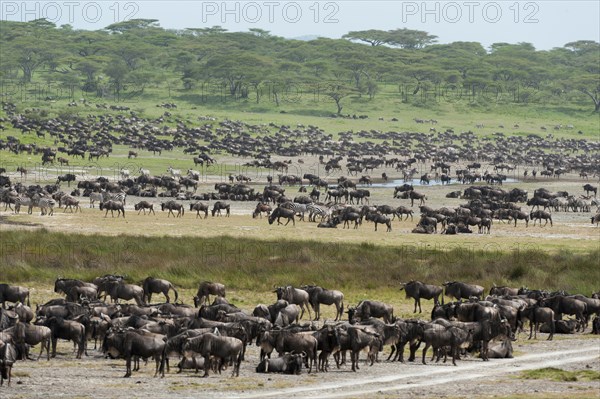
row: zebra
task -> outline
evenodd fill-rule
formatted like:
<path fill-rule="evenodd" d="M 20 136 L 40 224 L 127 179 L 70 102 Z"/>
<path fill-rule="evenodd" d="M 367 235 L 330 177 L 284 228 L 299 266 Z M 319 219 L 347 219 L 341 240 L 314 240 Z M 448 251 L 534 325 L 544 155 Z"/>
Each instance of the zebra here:
<path fill-rule="evenodd" d="M 33 206 L 39 207 L 41 211 L 40 215 L 43 216 L 47 214 L 52 217 L 55 204 L 56 206 L 56 201 L 50 197 L 43 196 L 36 194 L 30 199 L 28 198 L 29 202 L 28 207 L 29 205 L 28 213 L 31 214 Z M 20 208 L 20 206 L 26 204 L 20 200 L 18 207 L 16 204 L 15 208 Z"/>
<path fill-rule="evenodd" d="M 307 206 L 306 204 L 302 204 L 294 202 L 287 202 L 283 204 L 282 203 L 281 207 L 293 210 L 295 214 L 296 214 L 300 217 L 299 221 L 304 221 L 304 216 L 307 211 L 308 211 Z"/>
<path fill-rule="evenodd" d="M 93 192 L 89 194 L 90 204 L 90 208 L 94 208 L 95 207 L 94 203 L 97 201 L 100 203 L 104 202 L 104 198 L 103 193 Z"/>
<path fill-rule="evenodd" d="M 307 206 L 306 204 L 306 209 L 309 213 L 309 221 L 312 222 L 316 222 L 316 217 L 320 215 L 321 221 L 321 222 L 332 213 L 330 209 L 326 207 L 313 204 L 308 204 Z"/>
<path fill-rule="evenodd" d="M 150 176 L 150 171 L 147 169 L 142 168 L 140 167 L 139 171 L 141 175 L 146 176 Z"/>
<path fill-rule="evenodd" d="M 122 191 L 116 193 L 106 192 L 108 191 L 103 191 L 102 193 L 103 199 L 102 203 L 103 202 L 112 201 L 120 202 L 124 205 L 126 205 L 126 193 Z"/>
<path fill-rule="evenodd" d="M 42 197 L 38 200 L 37 205 L 41 211 L 41 215 L 46 215 L 48 212 L 48 216 L 52 216 L 53 214 L 54 207 L 56 204 L 55 200 L 50 197 Z"/>
<path fill-rule="evenodd" d="M 173 169 L 170 165 L 167 171 L 170 172 L 173 177 L 177 178 L 181 177 L 181 170 L 177 169 Z"/>
<path fill-rule="evenodd" d="M 34 205 L 32 198 L 23 195 L 19 195 L 15 197 L 13 197 L 14 205 L 15 205 L 14 212 L 15 214 L 19 214 L 22 205 L 23 206 L 27 206 L 28 208 L 27 213 L 30 214 L 32 213 L 32 209 Z M 6 203 L 9 204 L 9 202 Z"/>

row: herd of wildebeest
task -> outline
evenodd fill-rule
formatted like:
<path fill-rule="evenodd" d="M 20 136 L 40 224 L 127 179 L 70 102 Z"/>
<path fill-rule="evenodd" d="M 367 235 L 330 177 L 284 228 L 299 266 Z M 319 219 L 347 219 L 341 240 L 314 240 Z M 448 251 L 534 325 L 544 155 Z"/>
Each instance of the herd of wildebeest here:
<path fill-rule="evenodd" d="M 13 178 L 22 179 L 15 183 L 4 173 L 16 171 L 0 168 L 0 202 L 18 214 L 24 206 L 30 214 L 35 206 L 41 209 L 41 215 L 52 215 L 56 206 L 71 212 L 81 211 L 82 196 L 89 200 L 89 206 L 124 217 L 127 209 L 152 214 L 158 206 L 170 216 L 183 217 L 187 208 L 198 216 L 230 214 L 233 201 L 257 201 L 252 217 L 267 215 L 269 223 L 285 224 L 308 220 L 323 228 L 348 227 L 358 228 L 365 221 L 384 226 L 391 231 L 394 218 L 413 218 L 415 205 L 421 213 L 413 233 L 470 233 L 476 228 L 479 233 L 489 233 L 495 222 L 553 224 L 552 211 L 591 212 L 592 225 L 600 223 L 596 186 L 587 182 L 579 192 L 551 191 L 542 187 L 530 193 L 517 187 L 507 191 L 501 187 L 508 175 L 525 181 L 557 179 L 566 173 L 578 173 L 581 180 L 600 177 L 600 142 L 583 139 L 554 138 L 553 134 L 506 135 L 498 131 L 492 136 L 479 136 L 471 131 L 456 133 L 451 129 L 427 133 L 367 131 L 340 132 L 337 139 L 315 126 L 255 125 L 228 120 L 196 122 L 175 118 L 168 112 L 155 120 L 139 117 L 134 111 L 127 114 L 90 115 L 67 120 L 59 117 L 45 120 L 18 113 L 14 105 L 6 102 L 1 105 L 8 117 L 0 119 L 25 135 L 54 139 L 54 147 L 24 144 L 14 135 L 0 141 L 0 149 L 18 154 L 39 155 L 42 168 L 47 171 L 58 163 L 60 170 L 69 170 L 69 162 L 89 162 L 111 156 L 114 144 L 129 146 L 128 158 L 137 158 L 140 151 L 149 151 L 158 157 L 165 151 L 181 150 L 192 158 L 187 172 L 170 167 L 159 176 L 142 167 L 136 170 L 122 168 L 114 171 L 114 178 L 86 176 L 81 168 L 58 176 L 55 184 L 27 185 L 22 181 L 32 172 L 27 165 L 19 165 Z M 225 182 L 218 182 L 212 191 L 199 193 L 200 182 L 218 172 L 216 156 L 243 157 L 244 167 L 257 172 L 254 179 L 243 173 L 223 175 Z M 413 186 L 413 178 L 426 187 L 432 180 L 443 184 L 458 183 L 466 186 L 448 193 L 446 197 L 466 199 L 464 205 L 434 208 L 427 205 L 427 192 Z M 372 182 L 386 182 L 390 174 L 407 182 L 394 188 L 393 199 L 407 199 L 406 205 L 370 204 Z M 319 156 L 318 167 L 304 168 L 303 156 Z M 138 198 L 137 202 L 127 205 L 127 195 Z M 370 178 L 375 169 L 382 177 Z M 271 156 L 286 157 L 272 162 Z M 77 188 L 70 189 L 71 182 L 77 182 Z M 267 184 L 261 187 L 260 178 Z"/>
<path fill-rule="evenodd" d="M 144 118 L 125 108 L 115 109 L 113 114 L 44 119 L 32 116 L 35 110 L 19 113 L 13 103 L 1 103 L 6 117 L 0 119 L 0 131 L 8 124 L 23 137 L 30 136 L 53 140 L 53 147 L 26 143 L 12 134 L 0 140 L 0 151 L 40 158 L 39 166 L 22 164 L 13 169 L 0 168 L 0 202 L 17 214 L 38 207 L 43 215 L 53 215 L 55 206 L 71 212 L 81 211 L 82 196 L 90 207 L 125 218 L 126 209 L 155 215 L 155 205 L 169 216 L 183 217 L 187 208 L 198 216 L 229 217 L 234 201 L 256 201 L 252 218 L 266 217 L 270 224 L 309 222 L 323 228 L 358 228 L 366 221 L 392 230 L 392 219 L 413 219 L 416 206 L 420 212 L 413 233 L 472 233 L 471 227 L 488 234 L 495 222 L 553 225 L 552 212 L 588 212 L 594 225 L 600 223 L 596 186 L 588 181 L 600 177 L 600 142 L 577 138 L 556 138 L 542 126 L 543 134 L 513 135 L 499 131 L 490 136 L 432 128 L 427 133 L 368 130 L 340 132 L 336 138 L 316 126 L 256 125 L 235 121 L 200 118 L 201 122 L 179 119 L 167 111 L 157 119 Z M 107 357 L 126 359 L 126 377 L 140 368 L 140 360 L 155 359 L 155 374 L 165 375 L 172 360 L 179 359 L 178 369 L 203 369 L 205 376 L 231 367 L 237 376 L 248 345 L 261 347 L 257 372 L 327 372 L 331 357 L 340 368 L 348 351 L 353 372 L 359 368 L 359 354 L 366 351 L 368 364 L 374 365 L 385 345 L 392 348 L 388 360 L 404 360 L 404 346 L 409 343 L 411 362 L 423 343 L 422 362 L 430 346 L 437 360 L 450 354 L 454 363 L 467 352 L 478 352 L 483 359 L 512 356 L 512 343 L 528 319 L 532 338 L 539 330 L 550 334 L 584 331 L 591 320 L 594 334 L 600 332 L 598 293 L 590 296 L 493 286 L 486 297 L 482 286 L 450 281 L 439 286 L 412 281 L 401 286 L 421 312 L 421 299 L 434 299 L 431 321 L 396 318 L 391 305 L 369 299 L 345 308 L 343 292 L 315 286 L 277 286 L 275 303 L 244 311 L 227 301 L 223 284 L 201 282 L 193 306 L 183 304 L 171 282 L 150 277 L 139 285 L 129 284 L 121 276 L 107 275 L 90 282 L 59 278 L 55 283 L 55 292 L 67 296 L 30 309 L 28 288 L 0 284 L 0 363 L 2 379 L 9 378 L 14 361 L 30 359 L 29 348 L 39 344 L 49 360 L 55 355 L 57 339 L 73 340 L 77 358 L 87 355 L 89 341 Z M 86 175 L 84 164 L 110 157 L 115 145 L 128 147 L 128 160 L 143 155 L 161 157 L 163 152 L 179 150 L 191 158 L 187 172 L 171 167 L 154 176 L 147 168 L 117 168 L 113 178 Z M 541 187 L 531 194 L 519 188 L 503 189 L 507 174 L 516 179 L 540 182 L 559 179 L 567 173 L 578 175 L 583 185 L 581 192 L 551 191 Z M 460 183 L 445 197 L 465 199 L 464 205 L 435 208 L 428 206 L 427 191 L 412 185 L 414 179 L 421 185 Z M 218 156 L 243 159 L 242 172 L 227 175 L 208 192 L 198 193 L 202 181 L 218 176 Z M 404 182 L 393 188 L 393 198 L 407 201 L 405 205 L 371 204 L 372 183 L 385 183 L 394 175 Z M 54 170 L 69 172 L 57 175 L 55 184 L 25 184 L 30 174 Z M 320 305 L 336 305 L 335 319 L 321 323 Z M 153 292 L 166 295 L 166 303 L 150 305 Z M 318 157 L 318 166 L 304 167 L 306 157 Z M 311 322 L 298 325 L 306 311 Z M 134 300 L 135 304 L 118 304 L 119 299 Z M 127 203 L 127 197 L 137 197 L 139 202 Z M 456 301 L 444 304 L 444 296 Z M 216 297 L 209 306 L 209 294 Z M 574 316 L 563 321 L 562 314 Z"/>
<path fill-rule="evenodd" d="M 174 285 L 167 280 L 149 277 L 138 285 L 128 283 L 122 275 L 104 275 L 91 282 L 62 278 L 55 279 L 54 293 L 65 295 L 36 306 L 35 310 L 30 307 L 29 288 L 0 283 L 0 382 L 7 378 L 9 386 L 14 362 L 26 369 L 32 347 L 40 345 L 39 361 L 45 350 L 47 361 L 55 357 L 57 340 L 73 341 L 75 358 L 87 357 L 91 344 L 106 357 L 125 360 L 127 378 L 140 368 L 140 360 L 155 360 L 155 377 L 170 371 L 169 365 L 176 359 L 178 369 L 203 369 L 205 376 L 232 367 L 232 376 L 238 376 L 248 345 L 256 345 L 260 350 L 260 360 L 251 367 L 259 373 L 300 374 L 303 368 L 309 372 L 328 372 L 331 357 L 338 368 L 344 366 L 348 352 L 352 371 L 359 370 L 359 354 L 366 352 L 366 363 L 372 366 L 386 346 L 392 348 L 386 361 L 404 361 L 404 348 L 409 345 L 409 361 L 414 361 L 417 349 L 423 344 L 422 361 L 425 365 L 428 348 L 433 350 L 432 360 L 450 356 L 454 365 L 459 358 L 475 352 L 484 360 L 512 357 L 512 344 L 529 320 L 529 339 L 536 338 L 538 331 L 548 333 L 548 341 L 556 334 L 583 333 L 591 320 L 593 334 L 600 334 L 600 304 L 599 293 L 588 296 L 563 292 L 492 286 L 487 297 L 482 286 L 453 281 L 438 286 L 412 281 L 399 285 L 408 298 L 414 299 L 414 312 L 422 312 L 421 299 L 434 301 L 430 322 L 423 319 L 403 319 L 396 316 L 392 305 L 374 300 L 362 300 L 355 306 L 346 306 L 343 292 L 314 285 L 274 287 L 272 305 L 259 304 L 252 310 L 240 309 L 226 299 L 226 290 L 223 284 L 205 281 L 200 284 L 192 306 L 183 303 Z M 322 321 L 321 305 L 335 306 L 335 319 Z M 151 304 L 153 294 L 165 295 L 166 303 Z M 309 321 L 299 323 L 306 313 Z M 455 300 L 445 303 L 444 296 Z M 119 303 L 120 299 L 136 303 Z"/>

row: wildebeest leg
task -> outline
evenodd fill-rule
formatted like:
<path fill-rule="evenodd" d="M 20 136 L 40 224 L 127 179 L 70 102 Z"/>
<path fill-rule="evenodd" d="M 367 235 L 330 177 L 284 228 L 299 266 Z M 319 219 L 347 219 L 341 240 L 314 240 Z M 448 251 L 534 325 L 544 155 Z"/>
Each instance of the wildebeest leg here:
<path fill-rule="evenodd" d="M 457 356 L 458 352 L 458 346 L 453 345 L 451 349 L 452 353 L 452 362 L 454 366 L 457 366 L 456 361 Z"/>
<path fill-rule="evenodd" d="M 154 355 L 155 363 L 155 372 L 154 377 L 157 377 L 159 372 L 160 366 L 160 355 Z"/>
<path fill-rule="evenodd" d="M 129 378 L 131 375 L 131 355 L 130 355 L 126 357 L 126 373 L 123 378 Z"/>
<path fill-rule="evenodd" d="M 396 354 L 396 356 L 394 356 L 393 361 L 395 361 L 397 357 L 398 352 L 396 349 L 398 344 L 392 344 L 391 347 L 391 351 L 386 361 L 390 361 L 390 360 L 394 354 L 395 352 Z"/>
<path fill-rule="evenodd" d="M 57 342 L 57 338 L 53 337 L 52 338 L 52 353 L 51 357 L 54 358 L 56 357 L 56 350 Z"/>
<path fill-rule="evenodd" d="M 352 350 L 351 353 L 352 371 L 355 372 L 359 367 L 358 360 L 359 362 L 359 351 L 356 351 Z"/>
<path fill-rule="evenodd" d="M 422 362 L 425 366 L 426 364 L 426 353 L 431 344 L 427 343 L 426 344 L 423 350 L 422 355 Z"/>
<path fill-rule="evenodd" d="M 205 356 L 204 359 L 204 375 L 201 377 L 204 378 L 209 376 L 210 363 L 210 356 Z"/>
<path fill-rule="evenodd" d="M 419 348 L 421 344 L 421 341 L 419 341 L 415 343 L 411 342 L 409 346 L 410 353 L 408 361 L 413 362 L 416 358 L 416 352 Z M 400 359 L 404 364 L 403 356 L 403 348 L 400 354 Z"/>

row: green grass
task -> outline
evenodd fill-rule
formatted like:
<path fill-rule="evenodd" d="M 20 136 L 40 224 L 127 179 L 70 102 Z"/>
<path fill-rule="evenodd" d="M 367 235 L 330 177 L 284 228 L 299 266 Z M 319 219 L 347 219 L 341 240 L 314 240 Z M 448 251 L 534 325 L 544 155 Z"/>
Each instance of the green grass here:
<path fill-rule="evenodd" d="M 510 251 L 447 251 L 438 248 L 424 249 L 417 254 L 402 251 L 398 246 L 360 245 L 315 241 L 298 241 L 281 239 L 261 240 L 228 236 L 206 237 L 146 237 L 130 235 L 109 236 L 56 233 L 42 229 L 35 231 L 0 231 L 0 272 L 3 282 L 50 285 L 60 276 L 89 280 L 106 273 L 126 274 L 131 282 L 138 282 L 149 275 L 169 279 L 181 288 L 193 289 L 202 280 L 222 281 L 232 290 L 268 292 L 274 285 L 289 284 L 315 284 L 348 291 L 353 298 L 362 299 L 376 292 L 379 299 L 397 298 L 399 283 L 414 279 L 435 283 L 456 280 L 478 283 L 488 288 L 493 284 L 567 290 L 573 292 L 589 293 L 596 290 L 599 251 L 593 250 L 585 253 L 525 251 L 516 256 Z M 514 267 L 524 271 L 515 276 Z"/>
<path fill-rule="evenodd" d="M 525 371 L 520 374 L 519 378 L 526 379 L 539 379 L 562 382 L 591 381 L 600 381 L 600 372 L 591 370 L 586 370 L 568 371 L 552 367 L 546 368 Z"/>

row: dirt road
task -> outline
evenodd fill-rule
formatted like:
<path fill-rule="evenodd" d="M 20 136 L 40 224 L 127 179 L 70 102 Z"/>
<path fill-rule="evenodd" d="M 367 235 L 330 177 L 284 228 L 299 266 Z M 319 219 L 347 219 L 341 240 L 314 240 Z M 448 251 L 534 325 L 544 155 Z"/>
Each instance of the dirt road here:
<path fill-rule="evenodd" d="M 600 397 L 600 380 L 559 382 L 517 378 L 520 371 L 552 367 L 568 370 L 589 370 L 600 371 L 600 338 L 586 335 L 555 337 L 554 341 L 527 341 L 523 334 L 515 344 L 515 358 L 484 362 L 476 357 L 460 360 L 457 367 L 443 363 L 423 365 L 419 362 L 412 364 L 393 363 L 384 361 L 389 349 L 380 354 L 382 361 L 370 367 L 361 362 L 360 370 L 353 374 L 348 363 L 337 370 L 334 363 L 328 373 L 308 374 L 304 371 L 298 376 L 256 374 L 254 369 L 258 361 L 258 353 L 255 346 L 249 347 L 246 361 L 242 364 L 240 377 L 231 379 L 229 370 L 222 374 L 201 378 L 189 370 L 177 375 L 174 369 L 164 378 L 153 378 L 154 366 L 151 361 L 128 379 L 122 379 L 125 369 L 125 360 L 107 360 L 94 350 L 89 351 L 90 357 L 75 361 L 71 344 L 60 344 L 58 357 L 50 361 L 18 362 L 14 367 L 13 386 L 0 388 L 2 398 L 185 398 L 238 398 L 243 399 L 276 397 L 281 398 L 354 398 L 375 397 L 379 398 L 416 397 L 501 397 L 525 395 L 525 397 Z"/>
<path fill-rule="evenodd" d="M 322 399 L 333 398 L 358 397 L 369 397 L 373 394 L 399 394 L 408 391 L 416 393 L 422 389 L 442 385 L 446 387 L 450 384 L 478 384 L 478 381 L 498 378 L 507 374 L 522 371 L 550 367 L 560 368 L 574 363 L 578 364 L 590 362 L 599 363 L 600 347 L 596 344 L 571 350 L 553 351 L 541 354 L 531 354 L 512 359 L 498 360 L 484 363 L 472 362 L 459 368 L 431 366 L 414 367 L 415 371 L 399 374 L 383 375 L 376 377 L 362 377 L 358 375 L 350 381 L 319 384 L 314 386 L 293 388 L 284 390 L 237 396 L 246 399 L 255 398 L 278 397 L 313 398 L 317 396 Z"/>

